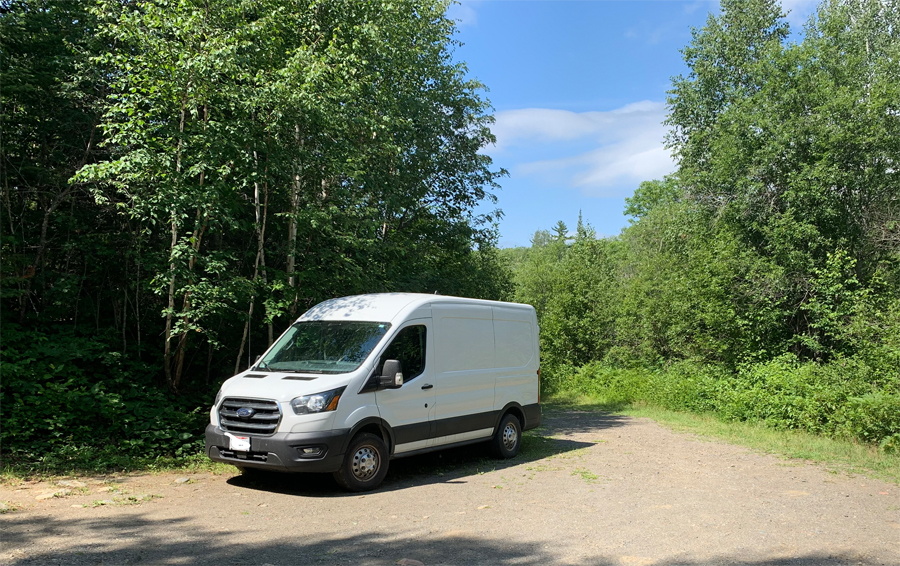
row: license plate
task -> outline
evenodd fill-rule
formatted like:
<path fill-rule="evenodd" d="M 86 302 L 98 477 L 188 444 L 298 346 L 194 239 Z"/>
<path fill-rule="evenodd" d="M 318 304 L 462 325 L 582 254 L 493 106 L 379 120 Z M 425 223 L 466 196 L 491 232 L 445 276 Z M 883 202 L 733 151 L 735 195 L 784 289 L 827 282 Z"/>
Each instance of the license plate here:
<path fill-rule="evenodd" d="M 250 451 L 251 446 L 250 443 L 250 436 L 238 436 L 230 434 L 226 434 L 229 438 L 229 449 L 236 451 L 243 451 L 245 452 Z"/>

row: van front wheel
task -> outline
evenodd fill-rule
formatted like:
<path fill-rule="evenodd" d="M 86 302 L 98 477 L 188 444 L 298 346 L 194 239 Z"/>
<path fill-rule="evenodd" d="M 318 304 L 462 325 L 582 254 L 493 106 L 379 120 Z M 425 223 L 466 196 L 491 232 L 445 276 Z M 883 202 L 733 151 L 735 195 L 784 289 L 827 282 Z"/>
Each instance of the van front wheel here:
<path fill-rule="evenodd" d="M 507 414 L 501 419 L 500 424 L 492 440 L 492 450 L 495 456 L 499 458 L 511 458 L 517 455 L 519 451 L 521 443 L 521 425 L 518 419 L 512 414 Z"/>
<path fill-rule="evenodd" d="M 368 433 L 362 433 L 353 438 L 349 446 L 340 469 L 333 474 L 337 483 L 347 490 L 358 492 L 373 490 L 380 485 L 386 475 L 388 468 L 388 456 L 386 446 L 378 436 Z"/>

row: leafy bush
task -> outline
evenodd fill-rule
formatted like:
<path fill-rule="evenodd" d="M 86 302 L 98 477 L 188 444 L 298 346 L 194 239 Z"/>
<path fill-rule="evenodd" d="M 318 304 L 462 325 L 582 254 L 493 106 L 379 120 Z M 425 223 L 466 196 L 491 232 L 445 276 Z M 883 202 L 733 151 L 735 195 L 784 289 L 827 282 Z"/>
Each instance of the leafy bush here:
<path fill-rule="evenodd" d="M 612 368 L 596 363 L 586 365 L 574 372 L 571 382 L 577 391 L 597 396 L 602 395 L 608 404 L 627 404 L 641 399 L 645 397 L 648 384 L 640 370 Z"/>
<path fill-rule="evenodd" d="M 690 361 L 675 363 L 666 370 L 658 371 L 650 373 L 649 386 L 646 391 L 646 401 L 675 410 L 698 412 L 712 412 L 716 410 L 722 396 L 723 385 L 728 381 L 728 374 L 723 368 L 713 365 L 706 365 Z"/>
<path fill-rule="evenodd" d="M 847 435 L 871 443 L 878 443 L 888 450 L 900 448 L 898 444 L 900 437 L 900 395 L 881 392 L 875 392 L 859 397 L 851 398 L 845 406 L 837 413 L 838 430 Z"/>
<path fill-rule="evenodd" d="M 691 361 L 678 362 L 664 369 L 620 369 L 593 362 L 579 368 L 566 368 L 557 385 L 558 392 L 590 395 L 612 406 L 640 401 L 678 411 L 714 414 L 724 420 L 760 422 L 777 429 L 799 429 L 818 434 L 849 437 L 866 443 L 879 444 L 886 452 L 900 448 L 900 395 L 896 392 L 898 376 L 885 376 L 858 359 L 840 360 L 826 364 L 800 363 L 794 356 L 786 355 L 768 362 L 748 364 L 734 372 L 724 367 Z"/>
<path fill-rule="evenodd" d="M 130 459 L 186 456 L 197 452 L 203 444 L 202 436 L 209 400 L 187 396 L 174 397 L 152 383 L 153 368 L 148 364 L 125 358 L 111 349 L 104 336 L 82 336 L 68 329 L 53 333 L 36 331 L 22 332 L 18 325 L 8 323 L 3 325 L 1 406 L 4 425 L 0 437 L 7 462 L 58 468 L 74 465 L 85 467 L 120 467 Z"/>
<path fill-rule="evenodd" d="M 733 380 L 733 387 L 728 390 L 717 411 L 728 420 L 761 421 L 775 428 L 787 428 L 802 429 L 816 433 L 833 433 L 835 429 L 834 413 L 852 396 L 863 394 L 871 389 L 869 382 L 869 368 L 861 364 L 844 361 L 829 364 L 799 363 L 793 356 L 787 355 L 768 362 L 748 365 L 742 368 Z"/>

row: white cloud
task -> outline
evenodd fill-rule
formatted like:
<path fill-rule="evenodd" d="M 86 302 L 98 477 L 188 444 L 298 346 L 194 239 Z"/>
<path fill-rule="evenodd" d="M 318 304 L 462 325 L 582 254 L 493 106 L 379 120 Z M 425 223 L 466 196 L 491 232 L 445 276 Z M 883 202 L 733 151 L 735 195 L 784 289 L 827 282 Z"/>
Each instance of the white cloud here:
<path fill-rule="evenodd" d="M 595 196 L 621 196 L 630 194 L 639 182 L 660 177 L 673 171 L 675 166 L 669 152 L 663 147 L 665 108 L 663 103 L 641 101 L 611 111 L 577 113 L 561 110 L 533 108 L 498 112 L 493 130 L 497 138 L 497 153 L 515 162 L 510 168 L 514 176 L 532 177 L 546 184 L 579 188 L 585 194 Z M 554 156 L 546 159 L 528 159 L 523 156 Z"/>
<path fill-rule="evenodd" d="M 649 126 L 658 126 L 665 116 L 665 104 L 642 100 L 611 111 L 578 113 L 562 110 L 535 108 L 502 111 L 495 114 L 496 122 L 492 130 L 498 138 L 497 144 L 498 150 L 530 140 L 571 140 L 586 136 L 596 136 L 602 139 L 618 138 L 623 131 L 643 130 Z"/>
<path fill-rule="evenodd" d="M 477 25 L 478 19 L 478 15 L 476 9 L 481 0 L 457 0 L 448 7 L 446 15 L 448 19 L 456 21 L 458 27 Z"/>
<path fill-rule="evenodd" d="M 669 152 L 661 146 L 649 148 L 637 147 L 621 144 L 588 153 L 578 159 L 585 169 L 574 178 L 576 186 L 592 189 L 610 187 L 626 182 L 630 185 L 642 181 L 659 178 L 673 171 L 674 165 Z"/>

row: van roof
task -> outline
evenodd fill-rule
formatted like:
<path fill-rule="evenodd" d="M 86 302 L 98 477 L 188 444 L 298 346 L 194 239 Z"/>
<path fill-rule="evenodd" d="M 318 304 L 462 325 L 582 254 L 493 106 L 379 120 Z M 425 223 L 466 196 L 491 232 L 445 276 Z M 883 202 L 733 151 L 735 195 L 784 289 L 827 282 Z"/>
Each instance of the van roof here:
<path fill-rule="evenodd" d="M 434 303 L 452 303 L 532 309 L 531 305 L 441 295 L 414 293 L 375 293 L 337 298 L 324 301 L 311 308 L 298 319 L 298 321 L 319 320 L 340 320 L 386 322 L 393 322 L 396 318 L 404 316 L 416 309 Z"/>

